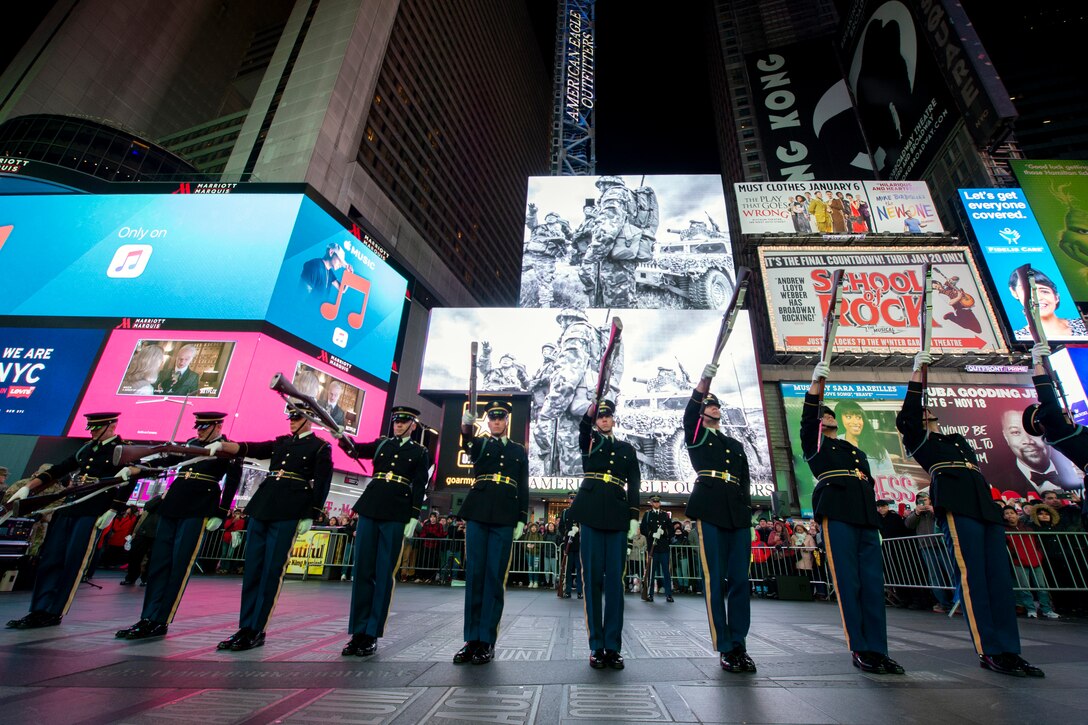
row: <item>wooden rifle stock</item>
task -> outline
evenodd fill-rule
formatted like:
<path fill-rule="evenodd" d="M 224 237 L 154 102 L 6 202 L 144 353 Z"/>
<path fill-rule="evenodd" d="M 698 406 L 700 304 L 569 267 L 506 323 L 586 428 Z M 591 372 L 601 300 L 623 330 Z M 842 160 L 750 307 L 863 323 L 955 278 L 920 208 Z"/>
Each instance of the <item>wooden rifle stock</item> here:
<path fill-rule="evenodd" d="M 831 284 L 831 297 L 825 319 L 823 339 L 821 350 L 821 362 L 829 362 L 831 357 L 840 319 L 841 286 L 844 273 L 844 269 L 836 269 L 833 274 Z M 818 399 L 818 411 L 823 405 L 823 401 L 826 379 L 822 376 L 817 379 L 815 386 Z M 821 428 L 817 441 L 817 451 L 819 451 L 823 437 Z"/>
<path fill-rule="evenodd" d="M 1030 264 L 1026 264 L 1016 269 L 1019 285 L 1024 295 L 1023 299 L 1025 316 L 1027 320 L 1029 331 L 1034 342 L 1048 344 L 1045 329 L 1042 323 L 1039 311 L 1038 294 L 1035 276 L 1035 270 L 1031 268 Z M 1061 402 L 1063 413 L 1069 423 L 1073 422 L 1065 392 L 1060 380 L 1053 368 L 1048 357 L 1043 357 L 1040 364 L 1050 379 Z"/>

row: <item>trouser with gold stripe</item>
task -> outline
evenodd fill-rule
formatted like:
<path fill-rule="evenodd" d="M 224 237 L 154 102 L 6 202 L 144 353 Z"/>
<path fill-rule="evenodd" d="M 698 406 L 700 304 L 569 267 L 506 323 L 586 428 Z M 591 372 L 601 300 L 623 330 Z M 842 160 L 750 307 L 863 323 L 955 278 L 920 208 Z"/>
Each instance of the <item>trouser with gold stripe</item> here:
<path fill-rule="evenodd" d="M 466 642 L 475 641 L 493 645 L 497 640 L 499 624 L 504 606 L 505 584 L 511 560 L 514 527 L 486 524 L 468 520 L 466 527 L 464 638 Z"/>
<path fill-rule="evenodd" d="M 204 535 L 206 519 L 202 517 L 181 519 L 162 517 L 157 527 L 148 568 L 148 581 L 141 618 L 164 624 L 171 623 L 181 600 Z"/>
<path fill-rule="evenodd" d="M 368 635 L 376 638 L 382 636 L 392 598 L 396 571 L 404 544 L 404 531 L 406 522 L 376 520 L 367 516 L 359 516 L 355 537 L 355 560 L 352 584 L 352 596 L 349 620 L 349 632 L 353 635 Z"/>
<path fill-rule="evenodd" d="M 991 655 L 1008 653 L 1020 654 L 1020 645 L 1005 529 L 1002 525 L 946 512 L 945 540 L 959 575 L 965 619 L 977 653 Z"/>
<path fill-rule="evenodd" d="M 43 612 L 57 616 L 64 616 L 71 605 L 97 538 L 95 526 L 97 516 L 72 517 L 55 514 L 48 527 L 46 536 L 40 551 L 40 558 L 30 608 L 30 612 Z"/>
<path fill-rule="evenodd" d="M 584 579 L 585 609 L 590 649 L 595 651 L 601 649 L 621 651 L 624 607 L 624 577 L 626 564 L 627 532 L 598 529 L 583 524 L 580 529 L 581 534 L 580 551 Z"/>
<path fill-rule="evenodd" d="M 724 529 L 702 521 L 698 523 L 699 533 L 700 558 L 703 570 L 704 588 L 713 645 L 721 653 L 728 653 L 738 648 L 745 649 L 747 636 L 750 626 L 750 590 L 748 576 L 751 551 L 751 528 Z"/>
<path fill-rule="evenodd" d="M 258 633 L 263 632 L 276 604 L 297 530 L 298 520 L 266 521 L 251 518 L 247 526 L 241 606 L 239 621 L 240 628 L 247 628 Z"/>
<path fill-rule="evenodd" d="M 848 646 L 852 652 L 872 652 L 888 656 L 882 549 L 878 528 L 857 526 L 825 517 L 823 523 L 824 541 Z"/>

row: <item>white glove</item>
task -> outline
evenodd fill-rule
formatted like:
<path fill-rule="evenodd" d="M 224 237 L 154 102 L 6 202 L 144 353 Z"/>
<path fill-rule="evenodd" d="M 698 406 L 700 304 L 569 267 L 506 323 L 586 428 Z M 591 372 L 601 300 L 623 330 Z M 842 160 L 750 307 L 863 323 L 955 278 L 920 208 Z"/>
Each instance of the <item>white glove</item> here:
<path fill-rule="evenodd" d="M 702 378 L 707 379 L 712 379 L 715 377 L 718 370 L 718 365 L 712 363 L 705 366 L 702 373 Z"/>
<path fill-rule="evenodd" d="M 524 532 L 525 528 L 525 524 L 522 522 L 518 522 L 515 527 L 514 532 L 514 539 L 516 540 L 521 538 Z"/>
<path fill-rule="evenodd" d="M 131 475 L 128 467 L 123 468 L 118 472 L 117 477 L 127 482 Z"/>
<path fill-rule="evenodd" d="M 639 521 L 632 519 L 629 524 L 628 534 L 627 537 L 629 541 L 634 539 L 638 531 L 639 525 Z"/>
<path fill-rule="evenodd" d="M 313 523 L 313 519 L 301 519 L 298 523 L 296 530 L 297 535 L 301 535 L 307 533 L 312 527 Z"/>
<path fill-rule="evenodd" d="M 216 517 L 212 517 L 207 520 L 205 525 L 205 529 L 210 532 L 218 530 L 223 524 L 223 519 Z"/>
<path fill-rule="evenodd" d="M 462 425 L 467 426 L 474 425 L 476 418 L 473 413 L 466 411 L 462 417 Z"/>
<path fill-rule="evenodd" d="M 9 503 L 25 499 L 29 496 L 30 490 L 29 486 L 23 486 L 10 497 Z"/>
<path fill-rule="evenodd" d="M 932 355 L 928 352 L 920 351 L 914 356 L 913 369 L 914 372 L 920 371 L 923 365 L 928 365 L 932 363 Z"/>
<path fill-rule="evenodd" d="M 122 548 L 126 551 L 131 551 L 132 541 L 132 535 L 127 535 L 125 538 L 125 542 Z"/>
<path fill-rule="evenodd" d="M 821 378 L 825 378 L 829 377 L 830 371 L 830 364 L 826 361 L 821 360 L 814 368 L 812 379 L 814 382 Z"/>
<path fill-rule="evenodd" d="M 579 531 L 579 527 L 577 525 L 573 525 L 569 531 L 569 536 L 573 537 L 573 536 L 577 535 Z"/>
<path fill-rule="evenodd" d="M 111 509 L 101 515 L 95 522 L 95 528 L 99 530 L 105 529 L 113 521 L 116 516 L 116 512 Z"/>
<path fill-rule="evenodd" d="M 339 426 L 337 429 L 330 431 L 334 437 L 338 440 L 344 438 L 345 434 L 345 429 Z"/>
<path fill-rule="evenodd" d="M 1038 342 L 1033 345 L 1031 352 L 1032 361 L 1033 365 L 1038 365 L 1042 363 L 1043 359 L 1050 356 L 1052 351 L 1049 345 L 1044 342 Z"/>
<path fill-rule="evenodd" d="M 663 533 L 663 529 L 659 526 L 656 531 L 653 534 L 653 538 L 655 541 L 659 539 L 661 537 Z"/>
<path fill-rule="evenodd" d="M 404 538 L 411 538 L 414 534 L 416 530 L 419 525 L 419 521 L 416 519 L 412 519 L 405 525 L 404 532 Z"/>
<path fill-rule="evenodd" d="M 222 448 L 222 441 L 215 441 L 206 447 L 207 455 L 210 456 L 215 456 L 218 451 Z"/>

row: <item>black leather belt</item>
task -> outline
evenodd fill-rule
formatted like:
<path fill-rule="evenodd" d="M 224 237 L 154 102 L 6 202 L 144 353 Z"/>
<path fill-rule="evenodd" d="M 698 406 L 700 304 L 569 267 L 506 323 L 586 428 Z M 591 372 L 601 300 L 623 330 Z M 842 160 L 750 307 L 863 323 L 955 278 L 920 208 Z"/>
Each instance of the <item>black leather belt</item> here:
<path fill-rule="evenodd" d="M 817 481 L 821 481 L 827 478 L 845 477 L 854 477 L 863 480 L 868 480 L 868 476 L 858 468 L 853 469 L 839 469 L 823 472 L 817 476 Z"/>
<path fill-rule="evenodd" d="M 503 484 L 515 486 L 517 485 L 517 481 L 511 477 L 496 473 L 494 474 L 483 474 L 476 477 L 476 482 L 497 482 Z"/>
<path fill-rule="evenodd" d="M 591 473 L 585 473 L 583 477 L 585 479 L 599 480 L 625 487 L 627 483 L 626 481 L 610 473 L 589 472 Z"/>
<path fill-rule="evenodd" d="M 399 483 L 407 486 L 411 486 L 412 482 L 411 480 L 407 478 L 394 473 L 390 471 L 380 473 L 373 475 L 373 478 Z"/>
<path fill-rule="evenodd" d="M 730 484 L 739 485 L 739 478 L 728 472 L 713 470 L 697 470 L 697 476 L 702 477 L 706 477 L 720 479 Z"/>

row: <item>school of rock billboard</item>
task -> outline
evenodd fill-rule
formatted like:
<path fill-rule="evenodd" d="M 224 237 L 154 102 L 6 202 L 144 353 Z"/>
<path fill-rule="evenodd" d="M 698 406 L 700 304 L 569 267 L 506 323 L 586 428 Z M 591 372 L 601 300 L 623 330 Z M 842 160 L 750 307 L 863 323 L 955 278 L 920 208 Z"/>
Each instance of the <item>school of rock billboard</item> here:
<path fill-rule="evenodd" d="M 1047 490 L 1074 490 L 1083 487 L 1083 472 L 1040 438 L 1027 435 L 1022 426 L 1022 410 L 1037 399 L 1033 386 L 1018 386 L 956 384 L 928 386 L 928 403 L 937 414 L 942 432 L 963 434 L 976 453 L 987 481 L 1009 498 L 1024 498 L 1029 492 L 1038 495 Z M 876 497 L 913 504 L 917 492 L 929 487 L 929 475 L 906 454 L 894 422 L 907 388 L 905 379 L 902 383 L 827 382 L 824 403 L 835 412 L 840 436 L 866 452 L 874 479 Z M 814 480 L 802 454 L 798 438 L 804 397 L 810 382 L 782 382 L 781 386 L 802 515 L 811 515 Z"/>
<path fill-rule="evenodd" d="M 724 309 L 733 294 L 735 271 L 723 189 L 719 175 L 631 176 L 561 176 L 529 177 L 519 307 L 592 307 L 634 309 Z"/>
<path fill-rule="evenodd" d="M 847 247 L 832 251 L 824 247 L 765 247 L 758 249 L 775 350 L 786 352 L 820 352 L 822 344 L 822 325 L 830 301 L 831 281 L 834 269 L 844 268 L 841 314 L 835 349 L 842 352 L 913 353 L 919 349 L 924 287 L 923 264 L 933 262 L 933 310 L 932 349 L 935 354 L 1007 352 L 989 299 L 980 280 L 975 263 L 966 247 L 861 248 Z"/>
<path fill-rule="evenodd" d="M 936 156 L 937 151 L 955 126 L 956 111 L 946 83 L 926 38 L 926 22 L 917 22 L 910 6 L 920 10 L 918 3 L 895 0 L 856 0 L 844 12 L 839 34 L 839 51 L 876 172 L 883 178 L 897 180 L 918 178 Z M 854 157 L 856 149 L 840 149 L 845 156 Z"/>
<path fill-rule="evenodd" d="M 1066 160 L 1048 160 L 1040 161 L 1014 160 L 1009 163 L 1014 171 L 1061 272 L 1082 314 L 1088 313 L 1088 161 Z"/>
<path fill-rule="evenodd" d="M 912 234 L 944 231 L 925 181 L 855 181 L 766 182 L 736 183 L 734 187 L 742 234 L 865 234 L 869 233 Z"/>
<path fill-rule="evenodd" d="M 478 392 L 528 394 L 532 400 L 529 431 L 530 487 L 535 490 L 565 490 L 577 487 L 582 477 L 577 428 L 596 390 L 600 360 L 610 329 L 611 316 L 619 316 L 623 323 L 622 345 L 606 395 L 617 403 L 616 433 L 636 448 L 642 469 L 642 493 L 689 494 L 695 478 L 684 441 L 682 417 L 703 366 L 709 361 L 722 317 L 715 311 L 656 310 L 434 308 L 431 316 L 420 386 L 425 393 L 465 393 L 470 373 L 469 341 L 479 341 Z M 742 442 L 749 456 L 754 496 L 769 497 L 774 487 L 761 393 L 748 312 L 741 312 L 726 348 L 712 389 L 722 401 L 723 430 Z"/>
<path fill-rule="evenodd" d="M 1035 271 L 1040 317 L 1048 341 L 1088 341 L 1088 331 L 1070 292 L 1022 190 L 1013 188 L 958 189 L 966 214 L 982 253 L 982 258 L 994 282 L 1015 340 L 1029 343 L 1032 339 L 1024 309 L 1024 293 L 1019 282 L 1018 269 L 1026 263 Z"/>

